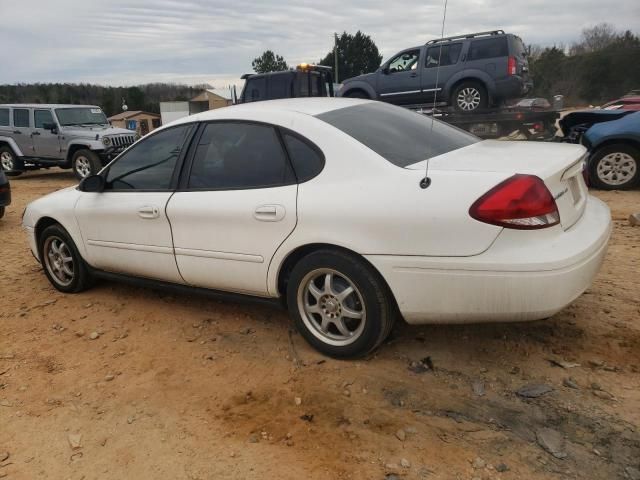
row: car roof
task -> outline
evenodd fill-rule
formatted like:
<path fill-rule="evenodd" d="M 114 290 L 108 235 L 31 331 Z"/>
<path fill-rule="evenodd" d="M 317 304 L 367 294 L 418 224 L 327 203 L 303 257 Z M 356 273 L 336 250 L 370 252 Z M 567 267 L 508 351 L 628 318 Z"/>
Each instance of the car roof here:
<path fill-rule="evenodd" d="M 204 121 L 224 118 L 228 116 L 238 118 L 238 114 L 246 113 L 249 117 L 253 113 L 259 113 L 273 111 L 285 111 L 314 116 L 331 111 L 371 102 L 371 100 L 324 97 L 307 97 L 305 98 L 296 98 L 251 102 L 203 112 L 195 115 L 189 116 L 184 118 L 185 122 L 192 121 Z"/>
<path fill-rule="evenodd" d="M 102 108 L 96 105 L 88 105 L 66 104 L 0 104 L 0 108 L 53 108 Z"/>

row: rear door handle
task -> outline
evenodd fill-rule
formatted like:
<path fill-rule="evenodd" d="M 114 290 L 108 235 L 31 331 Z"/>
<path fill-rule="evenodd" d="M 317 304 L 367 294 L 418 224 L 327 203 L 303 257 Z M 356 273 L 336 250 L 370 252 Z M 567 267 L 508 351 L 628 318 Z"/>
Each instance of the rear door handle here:
<path fill-rule="evenodd" d="M 159 217 L 159 208 L 155 206 L 143 206 L 138 209 L 138 216 L 144 219 L 154 219 Z"/>
<path fill-rule="evenodd" d="M 22 132 L 17 130 L 12 132 L 14 133 L 12 134 L 22 134 Z"/>
<path fill-rule="evenodd" d="M 32 136 L 37 136 L 41 135 L 40 132 L 36 131 L 34 131 L 33 133 L 32 131 Z"/>
<path fill-rule="evenodd" d="M 282 220 L 285 217 L 286 213 L 284 206 L 280 205 L 263 205 L 256 207 L 254 213 L 254 219 L 261 221 L 274 222 Z"/>

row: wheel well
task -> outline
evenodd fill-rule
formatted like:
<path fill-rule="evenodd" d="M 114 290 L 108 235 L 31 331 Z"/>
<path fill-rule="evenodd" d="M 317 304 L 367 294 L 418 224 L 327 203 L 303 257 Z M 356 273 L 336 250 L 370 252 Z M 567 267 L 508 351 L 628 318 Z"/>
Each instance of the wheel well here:
<path fill-rule="evenodd" d="M 448 96 L 449 96 L 448 100 L 451 101 L 454 93 L 457 87 L 461 84 L 465 82 L 473 82 L 479 84 L 484 90 L 488 97 L 491 96 L 488 88 L 485 82 L 479 78 L 471 77 L 467 77 L 456 81 L 450 88 Z M 489 97 L 488 100 L 492 100 Z"/>
<path fill-rule="evenodd" d="M 342 252 L 356 257 L 370 267 L 378 276 L 386 287 L 391 298 L 397 309 L 397 304 L 393 293 L 385 279 L 373 264 L 361 255 L 349 249 L 331 244 L 316 243 L 301 246 L 290 252 L 282 263 L 278 276 L 278 291 L 282 299 L 286 304 L 286 289 L 288 280 L 292 270 L 298 262 L 304 257 L 316 251 L 323 250 L 332 250 Z"/>
<path fill-rule="evenodd" d="M 366 98 L 371 99 L 371 97 L 368 92 L 361 88 L 357 87 L 356 87 L 349 90 L 342 95 L 344 97 L 348 97 L 353 93 L 358 92 L 364 95 L 365 95 Z"/>
<path fill-rule="evenodd" d="M 632 139 L 609 139 L 599 144 L 594 148 L 592 154 L 589 156 L 592 157 L 595 153 L 603 148 L 613 145 L 620 144 L 632 147 L 640 151 L 640 142 Z"/>
<path fill-rule="evenodd" d="M 9 143 L 5 141 L 0 141 L 0 147 L 8 147 L 13 153 L 15 157 L 16 154 L 15 152 Z"/>
<path fill-rule="evenodd" d="M 85 149 L 90 150 L 90 147 L 86 145 L 76 144 L 70 146 L 67 153 L 66 164 L 71 167 L 71 164 L 73 156 L 77 151 Z"/>
<path fill-rule="evenodd" d="M 39 243 L 40 236 L 44 230 L 48 227 L 52 225 L 59 224 L 59 222 L 54 219 L 50 217 L 44 217 L 39 219 L 35 227 L 35 236 L 37 244 Z"/>

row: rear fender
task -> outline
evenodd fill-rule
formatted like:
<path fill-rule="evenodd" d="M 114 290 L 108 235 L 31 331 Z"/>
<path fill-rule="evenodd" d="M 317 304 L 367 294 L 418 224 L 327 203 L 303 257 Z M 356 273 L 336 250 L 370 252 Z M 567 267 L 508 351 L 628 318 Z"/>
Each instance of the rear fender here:
<path fill-rule="evenodd" d="M 476 69 L 465 69 L 453 75 L 447 82 L 443 91 L 445 98 L 449 98 L 453 90 L 458 83 L 469 80 L 472 81 L 478 81 L 484 85 L 490 97 L 494 96 L 496 90 L 495 81 L 484 71 Z"/>

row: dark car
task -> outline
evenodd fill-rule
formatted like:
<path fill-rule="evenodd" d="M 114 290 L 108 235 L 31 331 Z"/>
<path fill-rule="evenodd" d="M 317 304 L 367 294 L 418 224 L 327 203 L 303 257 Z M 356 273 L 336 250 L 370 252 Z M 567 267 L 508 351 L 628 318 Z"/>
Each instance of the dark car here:
<path fill-rule="evenodd" d="M 246 82 L 237 103 L 245 103 L 268 100 L 304 97 L 321 97 L 334 96 L 333 87 L 333 80 L 330 67 L 303 63 L 294 70 L 256 74 L 246 74 L 241 77 Z"/>
<path fill-rule="evenodd" d="M 433 40 L 424 45 L 404 50 L 395 55 L 374 72 L 345 80 L 338 96 L 376 99 L 400 105 L 428 103 L 436 100 L 446 102 L 461 112 L 474 112 L 513 98 L 524 96 L 531 88 L 526 50 L 522 40 L 515 35 L 496 30 Z"/>
<path fill-rule="evenodd" d="M 619 110 L 597 110 L 573 112 L 565 116 L 560 122 L 560 127 L 564 135 L 565 141 L 573 143 L 582 143 L 589 151 L 588 167 L 590 184 L 598 188 L 608 190 L 633 188 L 640 183 L 640 111 Z"/>
<path fill-rule="evenodd" d="M 4 217 L 5 211 L 5 207 L 11 204 L 11 192 L 9 182 L 2 170 L 0 170 L 0 218 Z"/>

